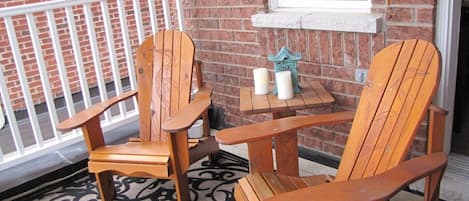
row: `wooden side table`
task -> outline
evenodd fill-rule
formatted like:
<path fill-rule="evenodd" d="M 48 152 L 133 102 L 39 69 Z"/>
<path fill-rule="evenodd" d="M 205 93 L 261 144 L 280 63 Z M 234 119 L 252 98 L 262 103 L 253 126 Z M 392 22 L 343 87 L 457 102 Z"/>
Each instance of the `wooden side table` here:
<path fill-rule="evenodd" d="M 280 100 L 275 96 L 270 93 L 266 95 L 255 95 L 253 87 L 242 87 L 240 90 L 240 112 L 247 114 L 254 114 L 271 112 L 273 119 L 278 119 L 283 117 L 294 116 L 296 115 L 296 110 L 304 109 L 332 104 L 335 100 L 325 88 L 317 81 L 305 83 L 300 83 L 303 92 L 299 94 L 295 94 L 294 98 L 287 100 Z M 277 173 L 284 175 L 298 176 L 298 152 L 296 148 L 298 141 L 297 132 L 295 131 L 275 138 L 275 147 L 286 147 L 281 150 L 276 150 L 276 155 Z M 250 161 L 250 172 L 266 171 L 270 172 L 274 172 L 272 152 L 269 153 L 249 152 L 249 159 L 255 159 Z M 248 149 L 255 149 L 259 147 L 269 147 L 265 149 L 258 149 L 261 150 L 271 150 L 269 148 L 272 147 L 272 139 L 268 139 L 258 142 L 248 144 Z M 251 161 L 264 161 L 261 163 L 255 164 Z M 287 159 L 282 161 L 278 158 L 282 158 Z M 281 157 L 282 155 L 289 157 Z"/>

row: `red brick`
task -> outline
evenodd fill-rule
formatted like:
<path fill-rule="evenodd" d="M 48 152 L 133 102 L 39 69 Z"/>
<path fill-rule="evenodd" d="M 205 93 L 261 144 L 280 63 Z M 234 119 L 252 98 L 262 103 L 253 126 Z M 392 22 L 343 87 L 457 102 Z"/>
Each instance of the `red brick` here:
<path fill-rule="evenodd" d="M 198 8 L 194 9 L 191 9 L 191 17 L 196 18 L 205 18 L 210 16 L 210 9 L 208 8 Z"/>
<path fill-rule="evenodd" d="M 298 47 L 297 51 L 302 54 L 302 61 L 309 61 L 308 55 L 309 56 L 308 48 L 307 44 L 308 42 L 307 32 L 302 30 L 300 31 L 298 31 Z"/>
<path fill-rule="evenodd" d="M 288 45 L 287 29 L 276 29 L 275 32 L 275 37 L 272 39 L 276 41 L 275 50 L 274 54 L 278 54 L 277 53 L 280 49 L 281 48 Z"/>
<path fill-rule="evenodd" d="M 218 0 L 218 5 L 221 6 L 227 6 L 240 5 L 240 0 Z"/>
<path fill-rule="evenodd" d="M 266 0 L 239 0 L 241 1 L 241 5 L 263 5 L 267 4 L 268 1 Z"/>
<path fill-rule="evenodd" d="M 343 33 L 339 32 L 333 32 L 331 33 L 332 49 L 332 64 L 340 66 L 343 66 L 344 64 L 344 52 L 343 37 Z"/>
<path fill-rule="evenodd" d="M 270 45 L 268 35 L 268 29 L 261 29 L 258 31 L 257 38 L 258 36 L 257 41 L 259 42 L 259 46 L 260 52 L 262 56 L 267 56 L 268 54 L 268 50 L 266 49 L 269 49 L 268 45 Z"/>
<path fill-rule="evenodd" d="M 257 29 L 253 27 L 252 22 L 250 19 L 243 19 L 242 22 L 243 26 L 242 27 L 243 30 L 249 30 L 253 31 Z"/>
<path fill-rule="evenodd" d="M 370 35 L 368 34 L 358 34 L 358 67 L 361 68 L 368 68 L 370 63 L 371 55 L 371 42 Z"/>
<path fill-rule="evenodd" d="M 336 80 L 332 80 L 332 91 L 335 92 L 346 94 L 354 95 L 358 96 L 360 95 L 363 88 L 363 86 L 362 84 L 347 82 Z"/>
<path fill-rule="evenodd" d="M 319 42 L 319 36 L 318 32 L 314 31 L 309 31 L 308 34 L 308 43 L 309 57 L 309 61 L 316 63 L 320 63 L 319 50 L 318 48 L 320 47 Z"/>
<path fill-rule="evenodd" d="M 375 55 L 381 50 L 385 48 L 385 39 L 384 34 L 380 33 L 381 34 L 374 34 L 372 37 L 372 53 L 373 57 Z"/>
<path fill-rule="evenodd" d="M 343 155 L 344 148 L 345 147 L 334 144 L 325 142 L 322 143 L 323 151 L 324 151 L 333 155 L 340 157 Z"/>
<path fill-rule="evenodd" d="M 437 0 L 391 0 L 392 4 L 409 4 L 418 5 L 416 4 L 420 5 L 424 4 L 431 5 L 435 5 L 436 1 Z"/>
<path fill-rule="evenodd" d="M 233 66 L 225 65 L 224 68 L 224 73 L 226 74 L 242 77 L 246 76 L 245 75 L 245 68 L 237 66 Z"/>
<path fill-rule="evenodd" d="M 331 53 L 330 36 L 330 32 L 322 31 L 320 31 L 319 34 L 320 55 L 320 59 L 321 63 L 326 64 L 331 64 Z"/>
<path fill-rule="evenodd" d="M 416 22 L 421 23 L 423 23 L 434 24 L 435 20 L 435 18 L 436 12 L 434 8 L 416 8 Z"/>
<path fill-rule="evenodd" d="M 316 138 L 317 138 L 322 141 L 326 141 L 333 142 L 335 141 L 335 134 L 332 132 L 327 130 L 315 128 L 312 128 L 311 131 L 311 137 Z"/>
<path fill-rule="evenodd" d="M 335 104 L 337 104 L 341 106 L 354 107 L 356 107 L 358 102 L 357 103 L 357 98 L 353 96 L 346 96 L 339 94 L 333 93 L 333 95 L 336 101 L 335 100 Z"/>
<path fill-rule="evenodd" d="M 418 38 L 430 41 L 433 41 L 433 34 L 434 28 L 432 27 L 425 27 L 405 26 L 388 26 L 387 31 L 387 36 L 389 39 L 400 40 L 404 40 L 409 39 Z"/>
<path fill-rule="evenodd" d="M 414 15 L 414 10 L 413 8 L 395 7 L 388 7 L 390 8 L 386 9 L 386 20 L 390 22 L 412 22 L 414 18 L 415 14 Z"/>
<path fill-rule="evenodd" d="M 234 35 L 234 41 L 245 42 L 257 42 L 256 39 L 257 37 L 255 32 L 235 32 Z"/>
<path fill-rule="evenodd" d="M 356 34 L 354 33 L 345 33 L 344 38 L 344 66 L 347 67 L 355 68 L 357 65 L 357 45 L 356 47 L 357 41 Z"/>
<path fill-rule="evenodd" d="M 319 76 L 321 75 L 321 66 L 317 64 L 302 62 L 298 62 L 298 70 L 300 74 L 305 75 L 312 76 L 310 75 Z"/>
<path fill-rule="evenodd" d="M 220 29 L 225 29 L 234 30 L 232 29 L 241 30 L 242 28 L 242 20 L 236 19 L 224 19 L 220 20 Z"/>
<path fill-rule="evenodd" d="M 287 48 L 293 53 L 297 53 L 298 51 L 298 30 L 292 29 L 288 29 L 286 30 L 287 36 Z"/>
<path fill-rule="evenodd" d="M 354 79 L 355 73 L 355 69 L 339 67 L 335 67 L 324 65 L 322 67 L 322 76 L 328 77 L 331 78 L 335 78 L 344 80 L 348 80 L 353 81 Z"/>

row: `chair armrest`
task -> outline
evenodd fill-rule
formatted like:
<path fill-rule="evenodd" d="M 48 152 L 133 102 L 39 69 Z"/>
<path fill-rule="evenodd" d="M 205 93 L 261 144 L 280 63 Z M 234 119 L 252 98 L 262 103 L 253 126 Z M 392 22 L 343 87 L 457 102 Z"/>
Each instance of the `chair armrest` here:
<path fill-rule="evenodd" d="M 216 138 L 219 143 L 226 144 L 236 144 L 250 142 L 260 140 L 265 138 L 269 138 L 295 130 L 302 128 L 307 127 L 326 124 L 334 124 L 353 120 L 354 113 L 350 111 L 341 112 L 317 115 L 299 116 L 289 117 L 268 121 L 233 128 L 225 129 L 220 131 L 216 134 Z"/>
<path fill-rule="evenodd" d="M 310 187 L 290 192 L 274 197 L 267 199 L 269 201 L 287 200 L 289 201 L 293 200 L 297 201 L 306 200 L 310 201 L 326 199 L 332 201 L 348 201 L 379 200 L 388 200 L 400 190 L 409 184 L 421 178 L 431 175 L 431 174 L 439 171 L 443 171 L 446 166 L 447 161 L 447 157 L 443 152 L 437 153 L 417 158 L 404 162 L 396 167 L 378 175 L 362 179 L 340 182 L 336 182 L 320 185 Z"/>
<path fill-rule="evenodd" d="M 195 96 L 193 100 L 187 105 L 179 110 L 176 114 L 170 117 L 164 121 L 162 125 L 162 129 L 167 132 L 174 133 L 181 131 L 190 127 L 202 114 L 211 105 L 211 101 L 210 96 L 212 91 L 213 90 L 207 87 L 202 87 Z"/>
<path fill-rule="evenodd" d="M 57 127 L 58 130 L 62 131 L 66 131 L 74 129 L 82 126 L 88 122 L 91 119 L 101 114 L 109 108 L 115 104 L 119 102 L 129 98 L 137 94 L 137 90 L 133 90 L 124 93 L 118 96 L 113 97 L 109 99 L 94 105 L 78 113 L 66 120 L 61 122 Z"/>
<path fill-rule="evenodd" d="M 198 91 L 195 95 L 193 101 L 195 101 L 201 99 L 210 99 L 213 89 L 210 87 L 205 86 L 203 87 L 198 89 Z"/>

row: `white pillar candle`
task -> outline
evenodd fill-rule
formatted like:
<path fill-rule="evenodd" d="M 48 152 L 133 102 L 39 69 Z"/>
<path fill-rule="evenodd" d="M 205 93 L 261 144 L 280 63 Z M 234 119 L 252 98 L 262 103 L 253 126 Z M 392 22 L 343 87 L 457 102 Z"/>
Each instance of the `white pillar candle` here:
<path fill-rule="evenodd" d="M 255 94 L 258 95 L 263 95 L 267 94 L 269 90 L 268 85 L 269 83 L 268 72 L 266 68 L 258 68 L 253 70 L 254 83 L 255 89 Z"/>
<path fill-rule="evenodd" d="M 280 71 L 282 72 L 278 72 L 275 74 L 277 90 L 278 94 L 278 99 L 283 100 L 293 98 L 294 95 L 293 90 L 291 75 L 291 71 Z"/>

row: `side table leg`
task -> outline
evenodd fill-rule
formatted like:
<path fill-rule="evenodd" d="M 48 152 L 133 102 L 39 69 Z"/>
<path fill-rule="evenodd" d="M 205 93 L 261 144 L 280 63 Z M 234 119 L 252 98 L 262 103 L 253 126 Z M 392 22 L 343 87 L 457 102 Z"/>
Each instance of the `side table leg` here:
<path fill-rule="evenodd" d="M 284 175 L 293 176 L 299 176 L 298 150 L 298 139 L 297 132 L 293 130 L 293 132 L 276 137 L 275 138 L 275 153 L 277 168 L 277 173 Z M 273 119 L 277 119 L 285 117 L 294 116 L 296 115 L 296 111 L 292 111 L 288 112 L 273 112 Z"/>

